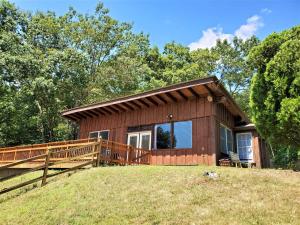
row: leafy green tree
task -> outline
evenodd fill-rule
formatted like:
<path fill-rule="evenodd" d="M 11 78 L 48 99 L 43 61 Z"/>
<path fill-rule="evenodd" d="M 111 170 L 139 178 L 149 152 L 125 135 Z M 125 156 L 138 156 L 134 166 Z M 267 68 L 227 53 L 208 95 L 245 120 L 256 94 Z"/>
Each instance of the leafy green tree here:
<path fill-rule="evenodd" d="M 253 65 L 257 72 L 252 80 L 251 88 L 250 105 L 252 112 L 252 118 L 262 136 L 268 140 L 272 144 L 276 146 L 289 146 L 293 148 L 300 148 L 300 25 L 280 33 L 274 33 L 269 36 L 259 45 L 252 50 L 249 57 Z"/>
<path fill-rule="evenodd" d="M 249 39 L 243 40 L 235 37 L 231 44 L 226 40 L 220 41 L 222 40 L 217 41 L 217 45 L 212 48 L 212 53 L 213 52 L 217 55 L 216 66 L 215 74 L 220 77 L 221 82 L 225 85 L 229 92 L 237 101 L 243 110 L 249 114 L 249 94 L 250 82 L 254 72 L 250 65 L 249 65 L 247 61 L 247 57 L 251 49 L 259 43 L 258 39 L 254 36 Z"/>
<path fill-rule="evenodd" d="M 147 89 L 149 89 L 167 85 L 199 78 L 207 76 L 212 75 L 215 68 L 216 62 L 216 55 L 207 49 L 201 49 L 191 52 L 189 48 L 175 42 L 171 42 L 166 44 L 162 53 L 160 53 L 158 48 L 156 47 L 151 48 L 148 52 L 145 59 L 147 64 L 151 70 L 149 79 L 146 78 L 146 85 Z"/>
<path fill-rule="evenodd" d="M 99 101 L 123 94 L 132 93 L 140 89 L 149 70 L 144 61 L 145 53 L 149 47 L 149 42 L 146 35 L 132 33 L 130 24 L 119 22 L 110 17 L 107 11 L 100 2 L 94 13 L 83 15 L 71 8 L 65 15 L 59 16 L 52 12 L 39 12 L 32 14 L 23 12 L 7 1 L 0 1 L 0 79 L 1 89 L 0 105 L 1 109 L 0 116 L 3 121 L 0 125 L 0 145 L 10 145 L 51 141 L 74 137 L 76 129 L 75 124 L 68 122 L 60 116 L 60 112 L 64 109 L 81 105 L 93 101 Z M 93 91 L 97 86 L 101 88 L 96 93 L 100 93 L 94 98 Z"/>

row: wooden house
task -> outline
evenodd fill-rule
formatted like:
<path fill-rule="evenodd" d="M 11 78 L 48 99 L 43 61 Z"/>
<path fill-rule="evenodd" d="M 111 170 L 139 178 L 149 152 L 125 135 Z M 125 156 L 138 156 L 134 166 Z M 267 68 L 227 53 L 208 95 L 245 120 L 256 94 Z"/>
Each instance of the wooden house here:
<path fill-rule="evenodd" d="M 64 111 L 62 115 L 69 120 L 76 121 L 80 127 L 79 139 L 98 137 L 147 149 L 151 149 L 151 164 L 176 165 L 193 165 L 197 164 L 218 165 L 219 159 L 228 156 L 230 151 L 237 152 L 241 160 L 255 163 L 257 167 L 268 167 L 268 157 L 264 143 L 247 117 L 216 77 L 207 77 L 161 88 L 134 95 L 123 97 L 109 101 L 75 108 Z"/>

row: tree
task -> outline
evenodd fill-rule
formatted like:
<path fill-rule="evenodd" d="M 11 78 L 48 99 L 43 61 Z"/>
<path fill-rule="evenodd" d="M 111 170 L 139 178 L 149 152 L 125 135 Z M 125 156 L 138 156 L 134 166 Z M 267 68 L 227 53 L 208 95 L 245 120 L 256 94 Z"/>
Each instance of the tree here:
<path fill-rule="evenodd" d="M 20 10 L 7 1 L 0 1 L 0 81 L 0 116 L 1 120 L 0 127 L 0 145 L 11 145 L 52 141 L 75 137 L 76 126 L 62 118 L 60 113 L 63 109 L 70 108 L 85 104 L 91 101 L 101 101 L 124 94 L 134 93 L 141 88 L 148 70 L 144 60 L 145 53 L 149 47 L 149 41 L 146 35 L 132 33 L 130 24 L 122 23 L 110 17 L 107 10 L 99 2 L 93 14 L 82 15 L 71 8 L 65 15 L 59 16 L 52 12 L 39 12 L 31 14 Z M 90 94 L 97 86 L 97 97 Z"/>
<path fill-rule="evenodd" d="M 243 110 L 249 114 L 249 94 L 250 82 L 252 78 L 254 71 L 250 66 L 247 61 L 247 57 L 251 49 L 259 43 L 259 40 L 254 36 L 249 39 L 245 40 L 240 39 L 236 37 L 234 38 L 232 43 L 230 43 L 226 40 L 218 40 L 216 46 L 212 48 L 212 52 L 217 55 L 216 63 L 216 67 L 215 74 L 220 77 L 221 82 L 225 85 L 229 92 L 235 99 L 239 104 Z"/>
<path fill-rule="evenodd" d="M 149 50 L 145 58 L 146 63 L 151 70 L 150 75 L 148 79 L 146 77 L 146 89 L 150 89 L 172 84 L 191 80 L 212 75 L 215 68 L 216 63 L 216 55 L 207 49 L 199 49 L 191 52 L 189 48 L 175 42 L 171 42 L 166 44 L 162 53 L 160 53 L 158 48 L 154 47 Z"/>
<path fill-rule="evenodd" d="M 293 147 L 299 149 L 300 145 L 300 25 L 280 33 L 274 33 L 269 36 L 259 45 L 251 50 L 249 58 L 256 71 L 256 73 L 252 80 L 251 88 L 250 105 L 252 113 L 252 119 L 255 123 L 257 128 L 261 135 L 274 145 L 280 146 L 284 145 Z"/>

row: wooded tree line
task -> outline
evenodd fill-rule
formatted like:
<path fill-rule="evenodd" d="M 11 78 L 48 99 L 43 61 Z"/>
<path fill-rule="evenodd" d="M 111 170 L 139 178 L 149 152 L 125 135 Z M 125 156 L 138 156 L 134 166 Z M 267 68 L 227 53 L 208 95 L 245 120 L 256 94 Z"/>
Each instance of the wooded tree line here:
<path fill-rule="evenodd" d="M 31 13 L 23 11 L 7 1 L 1 1 L 0 8 L 0 145 L 5 146 L 53 141 L 74 138 L 77 130 L 76 126 L 62 118 L 60 114 L 62 110 L 94 102 L 98 102 L 171 84 L 212 75 L 217 75 L 244 110 L 251 116 L 249 101 L 250 85 L 251 79 L 256 72 L 260 70 L 258 66 L 254 66 L 261 58 L 261 63 L 266 61 L 253 52 L 253 57 L 258 59 L 254 62 L 248 60 L 249 53 L 255 46 L 259 47 L 259 40 L 255 37 L 245 40 L 236 38 L 230 43 L 226 40 L 217 42 L 216 46 L 210 49 L 200 49 L 192 51 L 187 47 L 174 42 L 167 43 L 161 51 L 158 47 L 150 45 L 148 34 L 132 32 L 132 24 L 118 21 L 110 16 L 108 10 L 100 2 L 92 14 L 81 14 L 71 7 L 65 15 L 58 16 L 53 12 L 39 12 Z M 256 48 L 258 53 L 260 48 Z"/>

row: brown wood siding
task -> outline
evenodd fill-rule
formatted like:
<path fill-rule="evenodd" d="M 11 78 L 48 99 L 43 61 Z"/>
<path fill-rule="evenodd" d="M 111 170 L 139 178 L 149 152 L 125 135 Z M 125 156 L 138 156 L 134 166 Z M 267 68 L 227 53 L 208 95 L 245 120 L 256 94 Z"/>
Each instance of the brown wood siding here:
<path fill-rule="evenodd" d="M 174 115 L 172 121 L 180 121 L 191 120 L 193 132 L 191 149 L 181 149 L 153 150 L 152 153 L 151 164 L 178 165 L 185 165 L 200 164 L 215 165 L 216 146 L 215 142 L 216 138 L 216 124 L 215 119 L 212 115 L 215 110 L 213 107 L 213 103 L 208 102 L 206 98 L 195 98 L 190 100 L 177 102 L 178 103 L 169 103 L 164 105 L 154 106 L 147 108 L 110 115 L 84 119 L 80 123 L 80 138 L 88 138 L 89 132 L 104 130 L 110 130 L 110 138 L 108 139 L 123 143 L 127 143 L 127 131 L 128 127 L 156 124 L 169 122 L 168 115 L 170 114 Z"/>
<path fill-rule="evenodd" d="M 224 105 L 220 104 L 217 104 L 216 107 L 216 150 L 217 148 L 216 154 L 216 158 L 218 161 L 221 157 L 220 146 L 220 125 L 222 124 L 233 130 L 235 124 L 234 123 L 234 116 L 226 109 Z M 261 151 L 263 151 L 260 146 L 261 146 L 258 133 L 255 131 L 242 131 L 245 132 L 251 132 L 252 134 L 252 141 L 253 155 L 253 159 L 256 164 L 256 167 L 261 168 L 262 166 Z M 236 153 L 237 150 L 236 141 L 236 133 L 243 133 L 241 132 L 233 132 L 233 149 Z"/>
<path fill-rule="evenodd" d="M 216 158 L 218 164 L 218 161 L 221 157 L 220 135 L 220 128 L 221 124 L 222 124 L 229 128 L 233 131 L 234 126 L 234 117 L 226 108 L 223 104 L 215 104 L 215 140 Z M 235 139 L 234 131 L 233 133 L 234 137 L 233 138 L 233 149 L 236 150 Z"/>
<path fill-rule="evenodd" d="M 233 129 L 235 124 L 234 123 L 234 116 L 227 110 L 223 104 L 217 104 L 216 109 L 216 115 L 217 121 L 223 124 L 228 127 L 228 128 Z"/>

